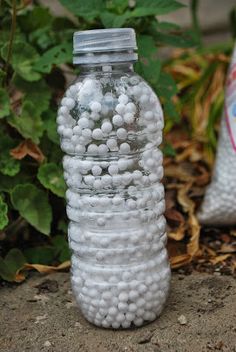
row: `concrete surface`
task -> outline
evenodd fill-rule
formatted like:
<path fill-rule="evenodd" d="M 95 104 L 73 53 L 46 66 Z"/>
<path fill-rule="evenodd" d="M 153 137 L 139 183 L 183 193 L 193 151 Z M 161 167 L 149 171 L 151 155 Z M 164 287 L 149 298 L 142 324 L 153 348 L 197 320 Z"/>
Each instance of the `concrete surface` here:
<path fill-rule="evenodd" d="M 232 277 L 203 274 L 193 274 L 189 276 L 174 274 L 172 281 L 172 288 L 168 303 L 162 316 L 154 322 L 142 328 L 123 331 L 115 331 L 96 328 L 84 320 L 76 307 L 71 293 L 68 273 L 57 273 L 45 277 L 35 274 L 23 284 L 17 286 L 3 287 L 0 292 L 0 352 L 7 352 L 112 352 L 207 352 L 213 351 L 236 352 L 236 282 Z"/>

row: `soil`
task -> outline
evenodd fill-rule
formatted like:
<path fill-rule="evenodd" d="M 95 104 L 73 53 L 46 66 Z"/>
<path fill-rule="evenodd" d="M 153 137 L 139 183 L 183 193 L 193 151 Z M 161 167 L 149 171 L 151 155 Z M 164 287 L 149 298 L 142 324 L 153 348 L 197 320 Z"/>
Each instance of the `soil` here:
<path fill-rule="evenodd" d="M 7 352 L 112 352 L 207 352 L 213 351 L 236 352 L 236 280 L 230 276 L 222 276 L 217 273 L 213 275 L 198 273 L 187 275 L 173 274 L 171 293 L 166 308 L 161 317 L 154 322 L 141 328 L 122 331 L 107 330 L 94 327 L 83 318 L 75 304 L 70 287 L 69 273 L 57 273 L 47 276 L 40 276 L 36 274 L 21 285 L 7 285 L 0 290 L 0 352 Z"/>

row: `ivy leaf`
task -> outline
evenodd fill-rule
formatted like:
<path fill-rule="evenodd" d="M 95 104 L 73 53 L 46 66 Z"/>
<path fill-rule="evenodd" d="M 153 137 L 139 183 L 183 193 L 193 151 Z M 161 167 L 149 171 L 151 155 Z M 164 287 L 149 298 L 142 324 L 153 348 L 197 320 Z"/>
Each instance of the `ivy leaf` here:
<path fill-rule="evenodd" d="M 178 89 L 174 80 L 171 75 L 163 71 L 160 74 L 157 87 L 156 88 L 159 95 L 164 98 L 168 100 L 169 99 L 176 94 L 177 94 L 178 90 Z"/>
<path fill-rule="evenodd" d="M 18 185 L 12 190 L 11 195 L 11 201 L 15 209 L 19 211 L 20 215 L 24 218 L 34 227 L 40 232 L 48 236 L 50 232 L 50 226 L 52 219 L 52 211 L 46 195 L 43 191 L 39 189 L 35 186 L 31 184 L 26 184 L 24 185 Z"/>
<path fill-rule="evenodd" d="M 47 265 L 52 264 L 55 258 L 54 248 L 51 246 L 37 246 L 35 247 L 26 249 L 24 252 L 24 254 L 26 258 L 28 263 L 33 264 L 38 264 Z"/>
<path fill-rule="evenodd" d="M 26 173 L 21 172 L 14 176 L 10 177 L 0 174 L 0 191 L 10 193 L 15 186 L 19 184 L 23 184 L 27 183 L 31 181 L 32 177 L 30 174 L 26 174 Z"/>
<path fill-rule="evenodd" d="M 48 86 L 45 82 L 46 81 L 42 80 L 35 82 L 28 82 L 24 80 L 17 75 L 16 75 L 14 79 L 14 84 L 24 95 L 24 101 L 28 101 L 33 104 L 34 104 L 34 109 L 35 113 L 40 114 L 48 109 L 50 100 L 51 98 L 51 92 Z"/>
<path fill-rule="evenodd" d="M 46 163 L 48 164 L 43 164 L 39 167 L 37 176 L 40 182 L 45 188 L 50 190 L 53 193 L 60 197 L 64 197 L 66 188 L 65 183 L 63 177 L 63 172 L 61 168 L 57 165 L 54 163 Z"/>
<path fill-rule="evenodd" d="M 104 10 L 105 6 L 105 5 L 103 0 L 88 0 L 90 1 L 79 0 L 73 1 L 75 0 L 60 0 L 60 3 L 64 6 L 72 13 L 77 16 L 82 17 L 88 20 L 91 20 L 98 16 L 100 12 Z"/>
<path fill-rule="evenodd" d="M 49 11 L 49 9 L 45 7 L 35 6 L 34 6 L 32 10 L 22 14 L 18 14 L 17 21 L 24 32 L 31 33 L 39 28 L 42 28 L 46 26 L 50 26 L 52 22 L 53 18 Z"/>
<path fill-rule="evenodd" d="M 43 54 L 34 65 L 34 69 L 39 72 L 46 73 L 50 73 L 53 65 L 59 65 L 64 63 L 71 62 L 72 58 L 72 53 L 71 55 L 72 49 L 71 44 L 65 43 L 56 46 L 50 49 Z"/>
<path fill-rule="evenodd" d="M 42 117 L 43 119 L 44 126 L 47 133 L 47 135 L 50 141 L 51 141 L 55 144 L 59 145 L 60 143 L 59 134 L 58 136 L 57 129 L 56 116 L 56 112 L 52 111 L 53 110 L 49 110 L 45 112 Z"/>
<path fill-rule="evenodd" d="M 138 49 L 139 55 L 142 59 L 142 57 L 147 58 L 153 57 L 157 52 L 157 49 L 156 44 L 152 36 L 148 35 L 140 35 L 137 37 Z"/>
<path fill-rule="evenodd" d="M 6 90 L 2 88 L 0 88 L 0 118 L 2 118 L 9 115 L 10 113 L 10 100 L 8 94 Z"/>
<path fill-rule="evenodd" d="M 165 143 L 165 144 L 162 149 L 163 153 L 165 156 L 174 157 L 176 156 L 176 152 L 172 145 L 169 143 Z"/>
<path fill-rule="evenodd" d="M 6 133 L 5 135 L 3 131 L 0 134 L 0 172 L 5 175 L 12 176 L 16 175 L 20 170 L 20 161 L 16 160 L 10 155 L 10 151 L 16 144 L 12 138 L 10 138 Z"/>
<path fill-rule="evenodd" d="M 32 139 L 34 143 L 38 144 L 41 136 L 43 135 L 43 132 L 44 128 L 42 120 L 40 116 L 35 108 L 35 106 L 32 102 L 28 101 L 25 101 L 22 106 L 22 111 L 20 115 L 20 116 L 13 114 L 9 117 L 8 121 L 10 125 L 16 128 L 21 135 L 27 139 L 27 138 Z"/>
<path fill-rule="evenodd" d="M 184 7 L 186 6 L 177 1 L 171 0 L 137 0 L 136 3 L 136 7 L 135 12 L 140 15 L 135 17 L 137 17 L 141 16 L 160 15 L 166 14 Z"/>
<path fill-rule="evenodd" d="M 24 79 L 28 81 L 35 81 L 40 80 L 41 76 L 38 72 L 34 71 L 33 66 L 34 62 L 38 59 L 39 56 L 37 52 L 34 47 L 33 47 L 26 42 L 21 42 L 19 41 L 14 43 L 12 53 L 11 60 L 11 64 L 14 70 Z M 4 60 L 8 59 L 7 58 L 7 55 L 9 43 L 7 43 L 2 47 L 1 54 Z"/>
<path fill-rule="evenodd" d="M 26 278 L 22 275 L 18 272 L 23 268 L 25 263 L 26 263 L 26 259 L 23 254 L 19 249 L 15 248 L 12 248 L 8 253 L 4 259 L 0 256 L 0 276 L 5 280 L 11 282 L 13 281 L 20 282 Z"/>
<path fill-rule="evenodd" d="M 53 237 L 52 241 L 54 249 L 55 254 L 58 258 L 61 263 L 62 263 L 70 259 L 71 254 L 69 248 L 68 243 L 65 238 L 64 236 L 59 235 L 54 237 Z"/>
<path fill-rule="evenodd" d="M 8 218 L 7 214 L 8 212 L 8 208 L 7 204 L 6 204 L 0 194 L 0 230 L 4 229 L 4 228 L 8 223 Z"/>

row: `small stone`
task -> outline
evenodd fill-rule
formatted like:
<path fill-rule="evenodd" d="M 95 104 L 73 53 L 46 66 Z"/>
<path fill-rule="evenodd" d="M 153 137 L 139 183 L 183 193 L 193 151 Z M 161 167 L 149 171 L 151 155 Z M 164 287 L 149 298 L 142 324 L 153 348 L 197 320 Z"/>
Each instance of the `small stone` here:
<path fill-rule="evenodd" d="M 50 347 L 52 345 L 50 341 L 45 341 L 44 345 L 42 346 L 46 347 Z"/>
<path fill-rule="evenodd" d="M 180 315 L 178 318 L 178 322 L 182 325 L 186 325 L 187 323 L 187 319 L 184 315 Z"/>

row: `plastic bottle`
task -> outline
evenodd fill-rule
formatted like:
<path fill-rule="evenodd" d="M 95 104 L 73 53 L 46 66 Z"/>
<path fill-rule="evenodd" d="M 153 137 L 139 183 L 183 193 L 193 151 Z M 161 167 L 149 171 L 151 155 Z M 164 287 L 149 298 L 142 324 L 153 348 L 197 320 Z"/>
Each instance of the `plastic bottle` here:
<path fill-rule="evenodd" d="M 57 120 L 62 149 L 66 154 L 63 160 L 64 176 L 68 187 L 67 194 L 67 214 L 70 221 L 68 231 L 70 247 L 72 251 L 72 288 L 79 306 L 86 319 L 95 325 L 107 328 L 128 328 L 132 326 L 140 326 L 155 319 L 161 313 L 168 294 L 170 277 L 170 271 L 166 248 L 166 223 L 163 213 L 165 208 L 164 189 L 161 180 L 163 175 L 162 154 L 158 147 L 162 141 L 163 113 L 158 99 L 148 84 L 133 71 L 133 63 L 137 61 L 135 31 L 129 28 L 117 29 L 93 30 L 74 33 L 74 64 L 79 65 L 80 71 L 79 77 L 67 90 L 59 108 Z"/>

